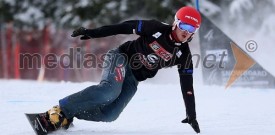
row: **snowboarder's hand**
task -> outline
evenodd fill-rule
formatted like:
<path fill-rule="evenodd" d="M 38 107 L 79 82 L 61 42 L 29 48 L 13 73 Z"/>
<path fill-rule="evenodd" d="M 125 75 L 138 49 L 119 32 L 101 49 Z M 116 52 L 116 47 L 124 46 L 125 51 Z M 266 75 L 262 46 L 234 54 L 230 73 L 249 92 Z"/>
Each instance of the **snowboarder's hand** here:
<path fill-rule="evenodd" d="M 180 122 L 185 123 L 186 123 L 190 124 L 192 128 L 193 128 L 196 133 L 200 133 L 200 130 L 199 125 L 196 119 L 197 118 L 190 118 L 188 117 L 186 118 Z"/>
<path fill-rule="evenodd" d="M 87 29 L 83 27 L 81 27 L 73 31 L 73 35 L 72 33 L 71 37 L 76 37 L 81 35 L 83 36 L 79 38 L 82 40 L 86 40 L 92 38 L 86 35 L 86 33 Z"/>

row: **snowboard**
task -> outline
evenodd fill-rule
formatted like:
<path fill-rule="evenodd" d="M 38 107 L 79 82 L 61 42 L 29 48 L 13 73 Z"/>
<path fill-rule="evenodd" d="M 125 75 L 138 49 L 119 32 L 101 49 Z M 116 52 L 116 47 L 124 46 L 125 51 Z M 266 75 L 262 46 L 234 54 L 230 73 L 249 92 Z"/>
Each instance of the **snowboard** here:
<path fill-rule="evenodd" d="M 49 130 L 49 126 L 47 126 L 46 122 L 47 124 L 47 122 L 45 118 L 44 116 L 43 118 L 43 113 L 35 113 L 31 114 L 25 113 L 25 115 L 27 118 L 30 124 L 37 135 L 46 135 L 52 131 Z"/>

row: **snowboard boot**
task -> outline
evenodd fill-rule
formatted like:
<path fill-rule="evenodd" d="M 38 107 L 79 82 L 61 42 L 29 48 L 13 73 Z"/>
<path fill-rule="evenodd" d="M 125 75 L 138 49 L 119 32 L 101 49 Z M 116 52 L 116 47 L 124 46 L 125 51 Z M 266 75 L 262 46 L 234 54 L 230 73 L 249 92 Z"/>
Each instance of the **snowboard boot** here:
<path fill-rule="evenodd" d="M 56 130 L 61 128 L 68 129 L 72 123 L 73 119 L 67 119 L 61 110 L 62 109 L 58 106 L 54 106 L 54 107 L 47 111 L 46 114 L 46 116 L 47 114 L 46 119 L 47 117 L 50 123 L 53 127 Z"/>
<path fill-rule="evenodd" d="M 199 125 L 196 119 L 197 118 L 193 118 L 187 117 L 186 119 L 182 120 L 182 123 L 186 123 L 190 124 L 192 128 L 193 128 L 196 133 L 200 133 L 200 130 Z"/>
<path fill-rule="evenodd" d="M 42 125 L 41 126 L 49 133 L 53 131 L 55 131 L 59 129 L 67 129 L 71 126 L 72 126 L 73 119 L 67 119 L 61 110 L 59 106 L 54 106 L 54 107 L 47 111 L 47 112 L 39 114 L 39 120 L 40 120 Z"/>

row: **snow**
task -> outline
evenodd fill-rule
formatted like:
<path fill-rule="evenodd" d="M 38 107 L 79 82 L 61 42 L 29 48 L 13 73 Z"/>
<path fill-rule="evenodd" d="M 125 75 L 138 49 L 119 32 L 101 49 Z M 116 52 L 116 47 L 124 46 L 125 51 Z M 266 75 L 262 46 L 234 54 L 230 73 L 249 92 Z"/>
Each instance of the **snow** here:
<path fill-rule="evenodd" d="M 9 3 L 10 5 L 14 6 L 16 2 L 15 0 L 4 0 L 5 3 Z"/>
<path fill-rule="evenodd" d="M 206 15 L 207 16 L 212 16 L 220 12 L 221 12 L 221 8 L 216 5 L 213 3 L 209 1 L 205 0 L 201 0 L 200 3 L 201 6 L 202 4 L 202 7 L 200 7 L 200 11 Z"/>
<path fill-rule="evenodd" d="M 84 7 L 90 4 L 89 1 L 90 0 L 81 0 L 74 6 L 77 7 Z"/>
<path fill-rule="evenodd" d="M 16 15 L 15 18 L 24 22 L 31 23 L 31 21 L 36 20 L 38 20 L 42 18 L 43 16 L 42 12 L 37 8 L 35 7 L 27 7 L 29 8 L 25 11 L 27 12 L 23 12 Z M 27 6 L 26 3 L 25 6 Z"/>
<path fill-rule="evenodd" d="M 195 83 L 196 98 L 197 104 L 197 114 L 202 134 L 207 135 L 248 135 L 270 135 L 275 133 L 275 107 L 275 89 L 259 89 L 237 88 L 224 89 L 224 87 L 209 86 L 205 86 Z M 119 135 L 123 134 L 144 135 L 169 135 L 196 134 L 189 125 L 179 123 L 185 116 L 185 110 L 179 85 L 173 84 L 161 84 L 155 85 L 148 83 L 140 83 L 137 93 L 121 115 L 115 122 L 109 123 L 102 123 L 79 120 L 75 119 L 74 123 L 75 127 L 71 128 L 66 131 L 59 131 L 55 133 L 57 135 L 61 134 L 76 135 Z M 23 113 L 27 113 L 44 112 L 53 106 L 57 104 L 59 99 L 96 83 L 89 82 L 81 83 L 76 83 L 62 82 L 60 83 L 46 82 L 26 81 L 14 80 L 0 80 L 1 89 L 0 92 L 0 104 L 1 108 L 0 113 L 1 118 L 0 129 L 2 135 L 35 135 Z"/>
<path fill-rule="evenodd" d="M 231 18 L 234 16 L 235 17 L 239 15 L 241 15 L 242 10 L 252 10 L 254 8 L 253 3 L 251 0 L 239 0 L 237 1 L 232 1 L 232 3 L 230 5 L 230 10 L 229 8 L 230 12 Z"/>

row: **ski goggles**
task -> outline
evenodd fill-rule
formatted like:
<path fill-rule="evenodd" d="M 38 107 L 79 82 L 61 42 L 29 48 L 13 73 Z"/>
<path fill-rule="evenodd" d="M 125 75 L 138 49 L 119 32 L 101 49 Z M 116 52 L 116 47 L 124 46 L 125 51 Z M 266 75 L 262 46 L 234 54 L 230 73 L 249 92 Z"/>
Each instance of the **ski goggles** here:
<path fill-rule="evenodd" d="M 191 25 L 184 23 L 180 21 L 177 23 L 178 28 L 182 31 L 186 31 L 190 34 L 192 34 L 196 32 L 197 28 Z"/>

